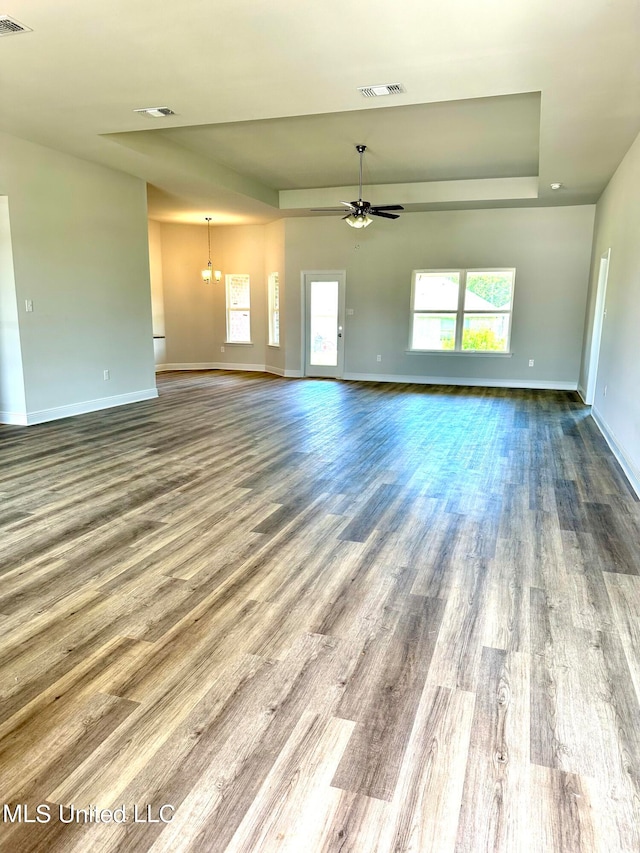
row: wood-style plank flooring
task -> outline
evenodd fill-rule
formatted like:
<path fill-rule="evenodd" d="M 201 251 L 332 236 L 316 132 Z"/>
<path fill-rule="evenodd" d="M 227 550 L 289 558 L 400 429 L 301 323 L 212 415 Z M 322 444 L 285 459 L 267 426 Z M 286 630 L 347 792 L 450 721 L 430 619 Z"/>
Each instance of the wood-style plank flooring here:
<path fill-rule="evenodd" d="M 160 399 L 30 428 L 0 427 L 0 805 L 8 804 L 0 830 L 2 851 L 164 851 L 328 853 L 550 853 L 640 851 L 640 506 L 584 406 L 570 393 L 284 380 L 264 375 L 217 373 L 160 376 Z M 125 809 L 124 823 L 61 822 L 88 807 Z M 170 822 L 134 822 L 133 815 L 155 817 L 165 803 Z M 35 806 L 49 806 L 50 822 L 37 822 Z"/>

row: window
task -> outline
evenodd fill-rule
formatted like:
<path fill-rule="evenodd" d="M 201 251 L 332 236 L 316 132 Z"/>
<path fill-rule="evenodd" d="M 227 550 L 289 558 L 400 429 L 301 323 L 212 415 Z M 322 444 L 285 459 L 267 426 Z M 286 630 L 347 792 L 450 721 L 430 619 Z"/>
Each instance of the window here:
<path fill-rule="evenodd" d="M 279 274 L 275 272 L 269 275 L 268 282 L 268 311 L 269 325 L 268 334 L 270 346 L 280 346 L 279 323 Z"/>
<path fill-rule="evenodd" d="M 412 305 L 410 349 L 418 351 L 509 352 L 515 268 L 486 270 L 414 270 L 412 282 Z"/>
<path fill-rule="evenodd" d="M 227 343 L 251 343 L 250 324 L 250 275 L 231 274 L 226 276 L 227 337 Z"/>

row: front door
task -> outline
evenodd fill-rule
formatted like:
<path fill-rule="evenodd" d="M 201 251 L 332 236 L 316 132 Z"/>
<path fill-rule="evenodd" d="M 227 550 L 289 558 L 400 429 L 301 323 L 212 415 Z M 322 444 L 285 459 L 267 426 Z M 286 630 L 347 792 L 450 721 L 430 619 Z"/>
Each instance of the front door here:
<path fill-rule="evenodd" d="M 321 377 L 341 378 L 343 373 L 344 357 L 344 316 L 345 294 L 345 272 L 332 272 L 304 273 L 305 311 L 305 375 Z"/>

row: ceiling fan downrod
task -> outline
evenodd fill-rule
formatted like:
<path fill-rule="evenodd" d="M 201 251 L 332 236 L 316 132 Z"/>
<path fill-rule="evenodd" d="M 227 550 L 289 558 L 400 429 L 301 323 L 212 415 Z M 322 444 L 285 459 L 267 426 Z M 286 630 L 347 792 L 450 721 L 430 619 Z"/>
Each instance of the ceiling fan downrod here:
<path fill-rule="evenodd" d="M 362 202 L 362 189 L 363 167 L 363 155 L 366 150 L 367 145 L 361 144 L 357 144 L 356 148 L 359 154 L 359 201 Z"/>

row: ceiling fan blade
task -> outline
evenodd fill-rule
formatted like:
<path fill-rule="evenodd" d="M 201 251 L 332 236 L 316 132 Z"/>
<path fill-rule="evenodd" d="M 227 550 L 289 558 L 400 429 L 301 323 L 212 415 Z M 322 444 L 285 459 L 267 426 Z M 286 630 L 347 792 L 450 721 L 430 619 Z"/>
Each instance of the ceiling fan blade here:
<path fill-rule="evenodd" d="M 353 208 L 354 204 L 353 202 L 349 202 L 341 201 L 341 204 L 351 208 L 352 206 Z"/>
<path fill-rule="evenodd" d="M 376 209 L 372 209 L 368 211 L 369 215 L 381 217 L 381 218 L 396 219 L 400 218 L 398 214 L 394 214 L 390 213 L 380 212 Z"/>
<path fill-rule="evenodd" d="M 374 205 L 371 209 L 378 210 L 386 211 L 397 210 L 404 210 L 404 206 L 395 204 L 397 205 Z"/>
<path fill-rule="evenodd" d="M 324 208 L 308 209 L 312 212 L 335 213 L 340 213 L 344 212 L 342 208 L 336 208 Z"/>

